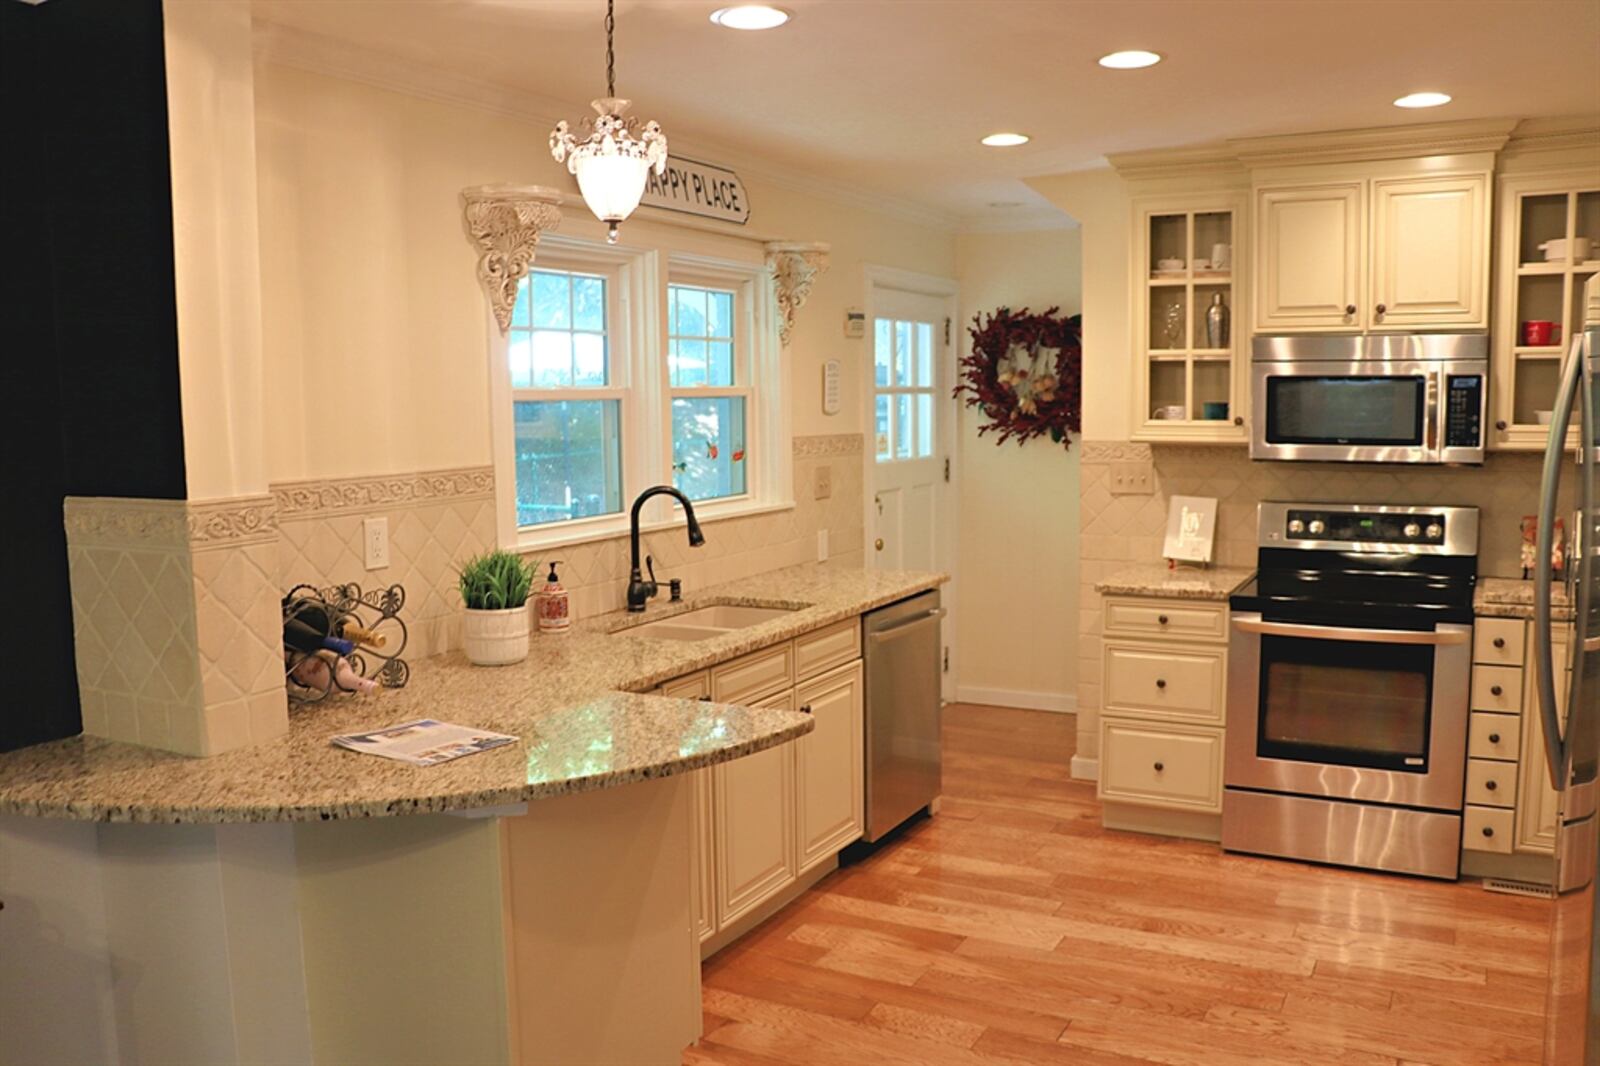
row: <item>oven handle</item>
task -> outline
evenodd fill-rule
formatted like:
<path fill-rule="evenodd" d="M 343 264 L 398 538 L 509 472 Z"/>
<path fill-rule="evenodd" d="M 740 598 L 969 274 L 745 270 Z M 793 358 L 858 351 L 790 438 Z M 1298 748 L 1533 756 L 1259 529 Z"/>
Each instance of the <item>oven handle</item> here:
<path fill-rule="evenodd" d="M 1247 633 L 1286 637 L 1403 645 L 1428 645 L 1443 646 L 1466 644 L 1470 638 L 1470 630 L 1465 628 L 1435 631 L 1415 631 L 1338 627 L 1271 622 L 1242 618 L 1233 620 L 1234 628 Z"/>

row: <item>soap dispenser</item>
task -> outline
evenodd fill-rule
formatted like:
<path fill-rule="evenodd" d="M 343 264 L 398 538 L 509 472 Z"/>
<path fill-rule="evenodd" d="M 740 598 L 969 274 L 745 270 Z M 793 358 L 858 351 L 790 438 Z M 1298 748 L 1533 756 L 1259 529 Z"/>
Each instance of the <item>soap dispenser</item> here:
<path fill-rule="evenodd" d="M 538 628 L 541 633 L 559 633 L 568 631 L 571 623 L 569 594 L 559 581 L 556 569 L 561 560 L 552 560 L 545 584 L 536 597 L 535 608 Z"/>

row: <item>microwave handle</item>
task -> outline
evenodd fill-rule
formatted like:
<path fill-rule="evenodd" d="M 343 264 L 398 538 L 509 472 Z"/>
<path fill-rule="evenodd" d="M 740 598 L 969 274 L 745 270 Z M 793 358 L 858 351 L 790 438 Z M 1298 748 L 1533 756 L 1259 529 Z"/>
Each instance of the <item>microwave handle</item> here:
<path fill-rule="evenodd" d="M 1233 621 L 1234 628 L 1245 633 L 1275 636 L 1386 644 L 1451 646 L 1468 643 L 1471 635 L 1471 628 L 1456 626 L 1442 627 L 1435 631 L 1418 631 L 1341 627 L 1271 622 L 1241 616 Z"/>
<path fill-rule="evenodd" d="M 1440 373 L 1428 373 L 1426 381 L 1426 403 L 1425 450 L 1432 455 L 1437 453 L 1439 439 L 1439 390 Z"/>

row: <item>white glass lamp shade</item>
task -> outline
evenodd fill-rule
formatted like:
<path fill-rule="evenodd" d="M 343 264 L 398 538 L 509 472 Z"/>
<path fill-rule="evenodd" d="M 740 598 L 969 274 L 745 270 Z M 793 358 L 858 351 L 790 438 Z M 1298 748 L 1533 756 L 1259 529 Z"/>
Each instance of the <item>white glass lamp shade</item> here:
<path fill-rule="evenodd" d="M 582 196 L 593 214 L 602 221 L 613 224 L 623 221 L 638 207 L 646 185 L 651 164 L 644 158 L 618 154 L 585 154 L 575 160 L 574 171 Z"/>
<path fill-rule="evenodd" d="M 665 173 L 668 143 L 657 122 L 646 123 L 636 139 L 632 133 L 636 121 L 625 117 L 630 101 L 608 97 L 591 102 L 599 117 L 591 122 L 591 133 L 583 142 L 576 139 L 565 122 L 558 123 L 550 137 L 551 152 L 558 162 L 564 161 L 577 180 L 584 200 L 596 217 L 608 224 L 608 241 L 617 241 L 617 226 L 639 206 L 651 169 L 658 175 Z"/>

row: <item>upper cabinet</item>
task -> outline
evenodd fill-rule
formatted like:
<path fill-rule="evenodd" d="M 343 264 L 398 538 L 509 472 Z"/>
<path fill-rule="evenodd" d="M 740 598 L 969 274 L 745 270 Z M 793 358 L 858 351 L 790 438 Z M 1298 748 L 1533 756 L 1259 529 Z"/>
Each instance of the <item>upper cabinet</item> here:
<path fill-rule="evenodd" d="M 1354 168 L 1364 173 L 1312 182 L 1269 181 L 1256 184 L 1255 331 L 1263 333 L 1345 332 L 1396 330 L 1472 330 L 1488 328 L 1490 174 L 1487 169 L 1439 174 L 1370 174 L 1371 164 Z"/>

